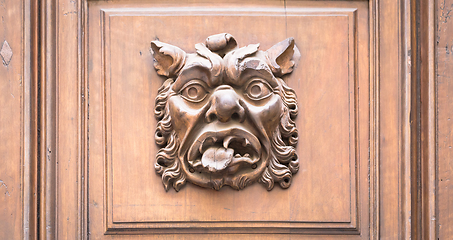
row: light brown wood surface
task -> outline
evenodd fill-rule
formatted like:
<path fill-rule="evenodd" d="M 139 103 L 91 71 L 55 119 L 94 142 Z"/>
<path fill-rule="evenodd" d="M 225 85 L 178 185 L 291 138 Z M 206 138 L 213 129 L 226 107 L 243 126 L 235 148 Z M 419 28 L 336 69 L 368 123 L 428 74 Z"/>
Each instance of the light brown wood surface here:
<path fill-rule="evenodd" d="M 292 2 L 285 5 L 289 16 L 284 16 L 284 4 L 268 2 L 256 9 L 253 2 L 242 6 L 237 3 L 211 4 L 211 10 L 180 9 L 181 13 L 172 13 L 173 4 L 143 3 L 135 4 L 93 2 L 88 5 L 88 60 L 91 65 L 87 74 L 90 93 L 89 146 L 89 195 L 90 229 L 92 236 L 100 236 L 105 232 L 123 234 L 130 229 L 143 233 L 209 232 L 270 233 L 325 231 L 337 234 L 352 232 L 351 238 L 358 233 L 358 226 L 367 226 L 369 218 L 367 176 L 369 114 L 368 105 L 369 84 L 368 65 L 368 6 L 364 2 L 331 4 L 335 9 L 324 9 L 322 4 L 307 2 Z M 156 122 L 151 111 L 157 91 L 164 79 L 158 77 L 152 66 L 152 56 L 149 51 L 150 41 L 156 39 L 178 46 L 187 52 L 194 52 L 194 43 L 203 42 L 208 35 L 219 33 L 220 29 L 235 36 L 240 46 L 258 42 L 263 50 L 288 37 L 293 37 L 303 56 L 295 71 L 288 79 L 288 84 L 295 89 L 298 96 L 300 113 L 296 123 L 300 129 L 298 151 L 301 162 L 301 169 L 288 190 L 275 189 L 270 192 L 255 184 L 239 192 L 225 187 L 218 192 L 188 185 L 177 193 L 173 191 L 165 192 L 153 168 L 156 149 L 153 137 Z M 368 235 L 366 228 L 361 228 L 362 237 Z M 241 6 L 241 16 L 233 17 Z M 187 4 L 187 7 L 196 7 L 200 4 Z M 255 17 L 252 11 L 263 12 Z M 144 31 L 145 26 L 157 26 Z"/>
<path fill-rule="evenodd" d="M 27 239 L 33 236 L 36 229 L 32 226 L 36 223 L 36 205 L 32 203 L 36 198 L 36 181 L 33 171 L 37 168 L 31 164 L 36 152 L 32 150 L 36 143 L 32 136 L 36 136 L 34 125 L 37 123 L 31 119 L 36 119 L 36 109 L 33 109 L 31 100 L 37 96 L 31 84 L 32 79 L 31 66 L 32 51 L 38 53 L 32 46 L 36 46 L 31 38 L 33 27 L 30 20 L 36 15 L 30 14 L 30 9 L 33 4 L 29 1 L 15 1 L 5 0 L 0 3 L 0 15 L 1 19 L 0 28 L 0 130 L 0 148 L 0 239 Z"/>
<path fill-rule="evenodd" d="M 74 0 L 18 1 L 5 0 L 0 3 L 1 25 L 0 52 L 5 40 L 12 49 L 11 62 L 0 64 L 0 136 L 3 142 L 0 146 L 0 239 L 98 239 L 410 239 L 449 239 L 453 234 L 451 136 L 450 64 L 451 46 L 450 3 L 443 1 L 422 3 L 410 0 L 348 1 L 216 1 L 212 0 L 200 1 L 96 1 Z M 177 192 L 172 188 L 167 192 L 154 168 L 158 149 L 154 137 L 157 121 L 154 115 L 155 97 L 164 79 L 154 68 L 150 42 L 157 40 L 174 45 L 189 53 L 195 53 L 195 44 L 204 42 L 207 36 L 224 32 L 232 34 L 240 47 L 258 43 L 263 51 L 292 36 L 302 56 L 292 73 L 282 77 L 297 93 L 299 113 L 296 119 L 299 140 L 296 149 L 300 164 L 299 172 L 292 177 L 291 187 L 284 189 L 277 186 L 269 192 L 258 182 L 238 191 L 226 186 L 217 191 L 188 183 Z M 11 54 L 5 49 L 4 56 Z"/>
<path fill-rule="evenodd" d="M 0 203 L 2 206 L 0 209 L 0 220 L 3 224 L 0 227 L 0 232 L 5 232 L 9 238 L 19 238 L 23 235 L 22 216 L 22 203 L 23 201 L 21 189 L 21 164 L 23 154 L 22 149 L 23 145 L 22 138 L 22 112 L 23 108 L 22 103 L 23 92 L 22 81 L 22 64 L 21 57 L 23 53 L 21 43 L 22 37 L 20 33 L 22 29 L 20 25 L 14 26 L 4 23 L 0 29 L 0 33 L 3 37 L 0 44 L 0 48 L 7 42 L 12 50 L 12 56 L 10 62 L 6 63 L 3 60 L 0 69 L 1 80 L 0 87 L 0 127 L 0 138 L 3 139 L 0 149 Z M 22 16 L 21 12 L 22 4 L 9 1 L 5 4 L 12 5 L 5 9 L 1 9 L 0 13 L 6 22 L 13 22 L 15 17 L 19 18 Z"/>
<path fill-rule="evenodd" d="M 88 234 L 94 239 L 109 238 L 109 234 L 143 234 L 143 238 L 155 238 L 149 233 L 265 233 L 269 234 L 294 233 L 285 237 L 308 237 L 310 233 L 331 235 L 317 238 L 348 239 L 406 238 L 409 233 L 410 203 L 409 198 L 410 176 L 405 171 L 410 156 L 402 154 L 409 144 L 407 119 L 409 108 L 405 104 L 411 96 L 403 92 L 409 78 L 401 78 L 406 55 L 399 55 L 408 42 L 400 42 L 400 27 L 409 23 L 399 18 L 400 5 L 395 2 L 313 2 L 291 1 L 287 2 L 261 1 L 219 3 L 215 2 L 93 2 L 74 4 L 63 1 L 58 4 L 56 16 L 57 22 L 56 94 L 57 178 L 55 233 L 57 238 L 82 237 Z M 158 77 L 152 66 L 152 57 L 149 51 L 150 41 L 158 39 L 194 53 L 194 43 L 203 42 L 206 36 L 226 31 L 235 36 L 240 46 L 259 42 L 263 50 L 288 37 L 293 37 L 303 57 L 292 75 L 287 78 L 288 84 L 297 91 L 300 112 L 296 123 L 299 129 L 299 143 L 297 149 L 301 163 L 300 172 L 294 178 L 292 186 L 288 190 L 275 189 L 270 192 L 255 184 L 240 192 L 225 188 L 218 192 L 189 185 L 177 192 L 163 190 L 159 176 L 154 173 L 153 164 L 157 148 L 153 139 L 155 121 L 152 111 L 157 90 L 163 79 Z M 163 238 L 181 237 L 164 234 Z"/>
<path fill-rule="evenodd" d="M 436 97 L 437 103 L 437 165 L 438 176 L 437 174 L 438 192 L 437 198 L 438 204 L 438 234 L 439 239 L 450 239 L 453 235 L 453 190 L 452 186 L 453 170 L 453 154 L 452 150 L 453 138 L 453 111 L 453 101 L 452 103 L 453 85 L 450 79 L 453 75 L 452 45 L 451 39 L 453 35 L 453 28 L 450 21 L 449 12 L 453 3 L 452 1 L 437 1 L 437 27 L 436 31 L 437 35 L 436 42 L 437 63 L 436 61 L 437 75 Z"/>

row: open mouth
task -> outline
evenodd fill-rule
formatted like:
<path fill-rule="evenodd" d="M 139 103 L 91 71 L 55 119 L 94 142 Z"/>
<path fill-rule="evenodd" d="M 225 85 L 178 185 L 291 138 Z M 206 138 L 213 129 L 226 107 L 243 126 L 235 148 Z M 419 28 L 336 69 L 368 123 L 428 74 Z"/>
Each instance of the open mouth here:
<path fill-rule="evenodd" d="M 201 134 L 189 149 L 187 159 L 192 171 L 215 173 L 229 169 L 229 172 L 238 170 L 239 166 L 248 165 L 253 168 L 256 168 L 256 163 L 259 161 L 261 153 L 261 146 L 259 140 L 251 133 L 245 130 L 237 128 L 234 128 L 216 132 L 208 131 Z"/>

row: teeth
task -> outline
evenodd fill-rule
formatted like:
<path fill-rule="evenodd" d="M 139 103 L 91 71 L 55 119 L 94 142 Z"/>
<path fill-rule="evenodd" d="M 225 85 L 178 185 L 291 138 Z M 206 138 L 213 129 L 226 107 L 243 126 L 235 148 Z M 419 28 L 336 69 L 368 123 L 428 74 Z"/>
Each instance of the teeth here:
<path fill-rule="evenodd" d="M 224 148 L 228 148 L 228 146 L 230 142 L 233 138 L 236 138 L 233 136 L 229 136 L 225 138 L 223 142 L 223 144 Z"/>
<path fill-rule="evenodd" d="M 236 137 L 232 136 L 229 136 L 225 138 L 223 144 L 224 148 L 228 148 L 228 146 L 233 139 L 239 140 L 241 140 Z M 245 147 L 249 146 L 250 145 L 251 145 L 249 140 L 245 138 L 243 138 L 242 146 Z"/>
<path fill-rule="evenodd" d="M 203 153 L 203 144 L 200 144 L 199 149 L 199 151 L 202 155 Z"/>
<path fill-rule="evenodd" d="M 240 158 L 241 156 L 241 155 L 237 153 L 237 155 L 236 153 L 234 157 L 236 158 Z"/>
<path fill-rule="evenodd" d="M 244 157 L 250 158 L 250 156 L 247 152 L 246 154 L 245 152 Z"/>
<path fill-rule="evenodd" d="M 203 154 L 207 147 L 208 147 L 214 144 L 217 140 L 217 138 L 215 137 L 209 137 L 205 139 L 202 144 L 201 143 L 199 147 L 199 151 L 202 155 Z"/>

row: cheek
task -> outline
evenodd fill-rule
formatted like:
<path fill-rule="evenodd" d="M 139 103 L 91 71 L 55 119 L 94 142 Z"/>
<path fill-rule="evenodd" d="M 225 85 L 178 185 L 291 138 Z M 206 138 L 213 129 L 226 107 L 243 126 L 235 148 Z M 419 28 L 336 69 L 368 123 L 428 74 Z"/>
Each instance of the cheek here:
<path fill-rule="evenodd" d="M 178 96 L 171 96 L 168 101 L 169 113 L 171 117 L 172 126 L 178 136 L 181 140 L 186 136 L 187 130 L 192 128 L 192 126 L 196 123 L 199 118 L 201 114 L 201 109 L 195 108 L 187 104 L 185 100 Z"/>
<path fill-rule="evenodd" d="M 259 106 L 255 106 L 249 107 L 252 116 L 259 121 L 269 134 L 273 132 L 278 125 L 280 121 L 283 107 L 283 103 L 279 95 L 274 95 L 264 104 Z"/>

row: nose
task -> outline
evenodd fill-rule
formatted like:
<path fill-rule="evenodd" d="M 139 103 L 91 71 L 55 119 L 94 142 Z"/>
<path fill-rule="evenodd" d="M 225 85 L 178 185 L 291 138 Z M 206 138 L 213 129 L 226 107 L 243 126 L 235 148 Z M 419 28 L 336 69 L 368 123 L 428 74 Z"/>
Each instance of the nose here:
<path fill-rule="evenodd" d="M 240 122 L 244 120 L 245 113 L 244 109 L 241 105 L 237 94 L 232 87 L 227 85 L 219 86 L 211 97 L 210 102 L 210 106 L 206 113 L 206 119 L 208 123 L 212 122 L 217 119 L 221 122 L 226 122 L 232 120 L 236 120 Z"/>

